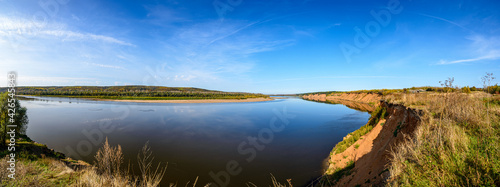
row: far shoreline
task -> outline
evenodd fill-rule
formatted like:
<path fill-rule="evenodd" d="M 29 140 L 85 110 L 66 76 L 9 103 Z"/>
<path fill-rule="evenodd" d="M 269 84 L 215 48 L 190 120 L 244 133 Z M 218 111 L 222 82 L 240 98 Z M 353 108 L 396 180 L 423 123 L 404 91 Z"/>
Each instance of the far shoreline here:
<path fill-rule="evenodd" d="M 235 99 L 192 99 L 186 100 L 188 99 L 183 99 L 175 100 L 177 99 L 162 100 L 158 100 L 136 99 L 138 100 L 132 99 L 103 99 L 97 98 L 81 97 L 47 96 L 25 95 L 16 95 L 18 96 L 26 98 L 27 97 L 46 97 L 67 98 L 80 99 L 96 101 L 101 101 L 122 102 L 144 103 L 229 103 L 250 102 L 258 102 L 269 101 L 277 99 L 281 99 L 281 97 L 277 97 L 273 98 L 272 97 L 266 98 L 257 98 Z"/>
<path fill-rule="evenodd" d="M 272 98 L 258 98 L 238 99 L 203 99 L 183 100 L 130 100 L 110 99 L 105 99 L 87 98 L 89 99 L 99 101 L 104 101 L 121 102 L 125 102 L 146 103 L 228 103 L 249 102 L 257 102 L 268 101 L 275 100 Z"/>

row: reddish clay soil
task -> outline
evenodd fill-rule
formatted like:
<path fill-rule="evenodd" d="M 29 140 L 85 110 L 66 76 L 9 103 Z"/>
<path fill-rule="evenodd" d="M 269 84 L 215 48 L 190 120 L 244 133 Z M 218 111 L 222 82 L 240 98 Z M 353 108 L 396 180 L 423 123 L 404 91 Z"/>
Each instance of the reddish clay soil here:
<path fill-rule="evenodd" d="M 359 93 L 361 94 L 353 93 L 339 93 L 326 96 L 328 95 L 324 94 L 318 94 L 306 95 L 302 96 L 303 99 L 324 102 L 329 102 L 341 104 L 354 109 L 371 112 L 377 107 L 381 100 L 382 96 L 375 94 Z"/>
<path fill-rule="evenodd" d="M 411 136 L 416 128 L 420 123 L 420 112 L 401 105 L 397 105 L 389 104 L 385 102 L 381 102 L 382 107 L 386 107 L 388 114 L 387 119 L 382 120 L 368 133 L 350 147 L 341 153 L 332 155 L 330 158 L 329 173 L 336 168 L 344 168 L 349 161 L 354 161 L 355 165 L 350 174 L 340 179 L 335 186 L 354 186 L 358 185 L 365 186 L 379 186 L 383 184 L 389 176 L 387 168 L 389 163 L 391 149 L 403 141 L 405 136 Z M 356 149 L 355 145 L 360 145 Z"/>
<path fill-rule="evenodd" d="M 377 94 L 355 93 L 340 93 L 327 96 L 324 94 L 316 94 L 303 96 L 304 99 L 324 102 L 329 101 L 343 104 L 349 107 L 371 112 L 378 106 L 386 107 L 388 115 L 385 119 L 379 121 L 370 132 L 363 136 L 351 146 L 341 153 L 331 155 L 329 159 L 329 166 L 326 172 L 327 175 L 331 175 L 336 168 L 345 168 L 348 162 L 354 161 L 354 167 L 349 174 L 342 177 L 334 186 L 382 186 L 389 176 L 388 170 L 390 155 L 390 151 L 407 137 L 412 135 L 417 126 L 420 125 L 422 112 L 414 109 L 408 108 L 402 105 L 395 104 L 391 104 L 381 100 L 383 97 Z"/>

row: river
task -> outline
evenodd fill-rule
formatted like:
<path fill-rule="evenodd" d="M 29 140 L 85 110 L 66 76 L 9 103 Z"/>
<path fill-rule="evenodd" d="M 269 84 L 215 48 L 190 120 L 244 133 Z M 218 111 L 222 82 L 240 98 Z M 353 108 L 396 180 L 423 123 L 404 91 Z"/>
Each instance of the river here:
<path fill-rule="evenodd" d="M 233 186 L 244 186 L 250 182 L 259 186 L 270 186 L 272 173 L 281 183 L 290 178 L 294 186 L 304 186 L 322 174 L 325 160 L 334 146 L 346 135 L 364 125 L 368 120 L 370 115 L 366 112 L 356 111 L 345 106 L 306 101 L 296 97 L 279 98 L 271 101 L 248 103 L 206 103 L 194 104 L 156 103 L 129 103 L 68 98 L 46 97 L 30 97 L 21 101 L 21 105 L 28 108 L 29 123 L 26 134 L 37 142 L 45 144 L 50 148 L 63 153 L 73 158 L 93 163 L 94 155 L 107 136 L 111 145 L 121 145 L 125 158 L 125 164 L 131 163 L 137 175 L 137 155 L 144 143 L 149 142 L 156 162 L 168 163 L 166 174 L 162 182 L 162 186 L 173 183 L 183 186 L 189 181 L 193 182 L 198 177 L 198 184 L 212 183 Z"/>

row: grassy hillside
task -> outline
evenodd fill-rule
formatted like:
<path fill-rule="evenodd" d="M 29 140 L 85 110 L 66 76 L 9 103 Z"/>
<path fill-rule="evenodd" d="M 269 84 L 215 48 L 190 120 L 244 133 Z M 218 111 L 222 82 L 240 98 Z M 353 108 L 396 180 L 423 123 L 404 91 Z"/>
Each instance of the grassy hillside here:
<path fill-rule="evenodd" d="M 433 92 L 443 93 L 450 92 L 457 92 L 455 91 L 465 92 L 469 93 L 475 91 L 485 91 L 481 88 L 465 86 L 461 88 L 457 87 L 439 87 L 423 86 L 421 87 L 415 87 L 399 89 L 379 89 L 365 90 L 343 91 L 330 91 L 318 92 L 314 92 L 299 94 L 300 96 L 307 95 L 322 94 L 326 94 L 327 96 L 342 93 L 353 93 L 357 94 L 361 93 L 382 95 L 383 96 L 391 94 L 404 93 L 410 93 Z M 500 92 L 500 86 L 495 85 L 493 86 L 488 86 L 487 88 L 489 93 L 494 94 L 494 93 L 499 94 Z"/>
<path fill-rule="evenodd" d="M 267 95 L 250 93 L 236 92 L 226 92 L 186 87 L 172 87 L 150 86 L 73 86 L 51 86 L 47 87 L 16 87 L 17 95 L 51 96 L 64 97 L 89 98 L 110 99 L 128 99 L 151 100 L 188 99 L 237 99 L 258 98 L 262 97 L 267 98 Z M 4 87 L 0 88 L 0 92 L 4 92 L 8 89 Z"/>
<path fill-rule="evenodd" d="M 431 90 L 427 89 L 422 92 L 413 92 L 406 90 L 385 90 L 385 94 L 378 91 L 388 103 L 405 106 L 422 112 L 420 117 L 422 121 L 417 124 L 410 124 L 416 127 L 403 136 L 399 135 L 403 124 L 399 122 L 394 130 L 394 138 L 404 137 L 393 149 L 385 150 L 391 152 L 384 160 L 388 160 L 387 165 L 383 171 L 379 171 L 385 185 L 392 186 L 500 186 L 500 96 L 488 94 L 481 91 L 472 91 L 464 89 L 445 88 Z M 340 154 L 349 147 L 357 157 L 362 157 L 356 152 L 365 135 L 369 132 L 379 119 L 387 118 L 404 119 L 406 114 L 399 112 L 399 116 L 386 116 L 384 108 L 378 108 L 372 115 L 369 123 L 358 130 L 349 135 L 333 149 L 332 154 Z M 365 186 L 373 185 L 374 180 L 366 178 L 356 185 L 348 182 L 356 178 L 352 175 L 359 175 L 357 162 L 353 160 L 323 177 L 319 185 L 338 186 L 338 181 L 342 181 L 346 184 Z M 349 93 L 360 94 L 374 91 L 356 91 Z M 380 128 L 390 128 L 382 122 Z M 382 139 L 377 139 L 372 143 L 375 144 Z"/>
<path fill-rule="evenodd" d="M 405 104 L 405 106 L 422 108 L 425 112 L 426 120 L 414 131 L 414 137 L 400 145 L 392 153 L 391 165 L 389 169 L 391 176 L 387 182 L 391 186 L 420 186 L 424 185 L 431 186 L 500 186 L 500 112 L 499 97 L 486 94 L 482 92 L 477 92 L 470 94 L 454 92 L 442 94 L 427 94 L 397 95 L 387 98 L 392 102 Z"/>

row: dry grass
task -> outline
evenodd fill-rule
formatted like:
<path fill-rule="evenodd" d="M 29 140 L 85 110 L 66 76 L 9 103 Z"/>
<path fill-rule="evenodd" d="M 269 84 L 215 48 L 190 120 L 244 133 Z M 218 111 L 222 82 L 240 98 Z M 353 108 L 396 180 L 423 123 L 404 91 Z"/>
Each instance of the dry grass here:
<path fill-rule="evenodd" d="M 111 147 L 108 142 L 108 141 L 107 137 L 106 140 L 102 148 L 99 149 L 95 156 L 96 162 L 94 163 L 96 167 L 96 171 L 98 174 L 110 176 L 128 174 L 120 169 L 124 159 L 121 148 L 120 144 L 116 147 Z"/>
<path fill-rule="evenodd" d="M 500 186 L 500 149 L 499 138 L 500 132 L 498 116 L 494 114 L 498 107 L 490 107 L 484 102 L 484 98 L 489 96 L 484 93 L 476 92 L 472 94 L 456 93 L 449 93 L 439 94 L 435 93 L 425 94 L 404 94 L 392 95 L 386 98 L 392 102 L 399 103 L 412 107 L 423 109 L 426 115 L 421 125 L 415 130 L 415 134 L 412 139 L 408 139 L 397 147 L 391 152 L 392 158 L 389 169 L 391 176 L 388 182 L 389 186 Z"/>
<path fill-rule="evenodd" d="M 75 172 L 62 161 L 54 158 L 43 158 L 32 160 L 22 158 L 17 161 L 16 166 L 16 179 L 12 180 L 7 178 L 8 156 L 0 160 L 0 186 L 67 186 L 90 187 L 149 187 L 158 186 L 164 175 L 166 170 L 159 163 L 155 170 L 151 170 L 153 163 L 152 152 L 147 144 L 143 147 L 142 152 L 138 155 L 140 167 L 142 172 L 140 177 L 136 177 L 130 174 L 129 171 L 124 169 L 123 164 L 124 159 L 120 145 L 114 147 L 109 145 L 108 139 L 98 151 L 95 157 L 96 159 L 94 165 Z M 197 186 L 195 182 L 192 186 Z"/>
<path fill-rule="evenodd" d="M 83 187 L 105 187 L 103 186 L 110 187 L 129 187 L 136 186 L 134 181 L 132 181 L 132 178 L 127 175 L 111 175 L 99 174 L 98 170 L 95 168 L 91 168 L 83 171 L 82 174 L 77 183 L 76 186 Z"/>
<path fill-rule="evenodd" d="M 283 183 L 283 184 L 277 181 L 278 180 L 274 177 L 275 176 L 271 174 L 272 183 L 273 187 L 293 187 L 292 182 L 291 184 L 291 179 L 287 179 L 287 183 Z"/>
<path fill-rule="evenodd" d="M 423 109 L 429 112 L 433 115 L 442 115 L 441 117 L 445 116 L 459 123 L 482 124 L 485 120 L 484 118 L 486 114 L 486 106 L 480 101 L 489 95 L 483 92 L 474 92 L 473 94 L 457 93 L 428 93 L 406 94 L 393 94 L 384 98 L 388 101 L 394 103 L 402 104 L 408 107 Z"/>
<path fill-rule="evenodd" d="M 159 186 L 160 182 L 161 182 L 166 171 L 166 167 L 161 167 L 161 163 L 158 164 L 155 170 L 152 169 L 154 158 L 152 157 L 152 153 L 147 142 L 138 155 L 138 162 L 141 173 L 139 177 L 136 177 L 130 174 L 129 170 L 124 170 L 122 165 L 124 160 L 120 144 L 115 147 L 110 146 L 107 139 L 106 140 L 101 149 L 99 149 L 95 157 L 96 160 L 93 168 L 84 171 L 78 183 L 78 186 L 111 186 L 115 187 L 127 186 L 150 187 Z"/>
<path fill-rule="evenodd" d="M 161 163 L 159 163 L 154 171 L 152 169 L 152 165 L 154 158 L 153 156 L 152 158 L 152 152 L 149 147 L 147 142 L 138 155 L 138 158 L 139 168 L 141 172 L 141 186 L 147 187 L 151 187 L 158 186 L 162 179 L 166 171 L 167 167 L 165 166 L 163 170 L 161 167 Z M 197 181 L 196 179 L 193 186 L 195 186 Z"/>
<path fill-rule="evenodd" d="M 62 161 L 56 158 L 41 158 L 33 160 L 22 158 L 17 161 L 16 166 L 16 179 L 12 180 L 7 177 L 8 173 L 8 157 L 0 158 L 0 186 L 28 186 L 32 187 L 59 186 L 90 187 L 152 187 L 159 186 L 166 172 L 166 165 L 164 168 L 160 162 L 154 168 L 152 152 L 147 142 L 138 155 L 138 162 L 141 173 L 139 176 L 133 176 L 129 171 L 124 169 L 123 164 L 124 157 L 120 146 L 111 146 L 106 138 L 105 144 L 98 151 L 95 157 L 95 161 L 93 167 L 88 167 L 75 171 L 70 168 Z M 287 180 L 288 183 L 280 184 L 272 175 L 272 186 L 277 187 L 292 187 L 291 180 Z M 196 178 L 193 183 L 188 182 L 185 186 L 197 187 L 198 178 Z M 171 184 L 168 186 L 173 187 L 178 185 Z M 206 184 L 203 186 L 207 187 L 212 184 Z"/>
<path fill-rule="evenodd" d="M 7 177 L 7 166 L 8 157 L 4 157 L 4 158 L 0 160 L 0 186 L 31 186 L 35 187 L 40 186 L 70 186 L 76 184 L 79 173 L 75 173 L 62 162 L 56 159 L 52 158 L 42 158 L 35 161 L 31 161 L 26 159 L 19 159 L 16 164 L 16 172 L 15 179 L 11 179 Z"/>
<path fill-rule="evenodd" d="M 84 171 L 77 185 L 78 186 L 91 187 L 95 186 L 128 187 L 154 187 L 159 186 L 166 172 L 167 167 L 162 167 L 160 162 L 155 168 L 153 165 L 154 158 L 148 143 L 144 145 L 137 157 L 139 166 L 141 173 L 138 178 L 130 175 L 129 172 L 122 169 L 123 159 L 121 148 L 119 145 L 115 147 L 110 146 L 106 138 L 106 141 L 101 149 L 97 153 L 96 157 L 95 167 Z M 292 187 L 291 180 L 287 180 L 287 184 L 282 184 L 278 182 L 274 176 L 272 176 L 272 187 Z M 185 186 L 191 186 L 196 187 L 198 178 L 197 177 L 192 185 L 188 182 Z M 178 186 L 171 183 L 171 187 Z M 210 184 L 206 184 L 205 187 L 212 185 Z"/>
<path fill-rule="evenodd" d="M 109 145 L 107 138 L 102 148 L 100 148 L 96 154 L 95 158 L 94 167 L 84 170 L 82 176 L 78 182 L 77 186 L 83 186 L 87 187 L 96 186 L 108 186 L 112 187 L 127 186 L 136 186 L 135 184 L 136 180 L 129 174 L 128 170 L 126 171 L 122 169 L 123 160 L 124 160 L 120 144 L 119 146 L 113 147 Z"/>

